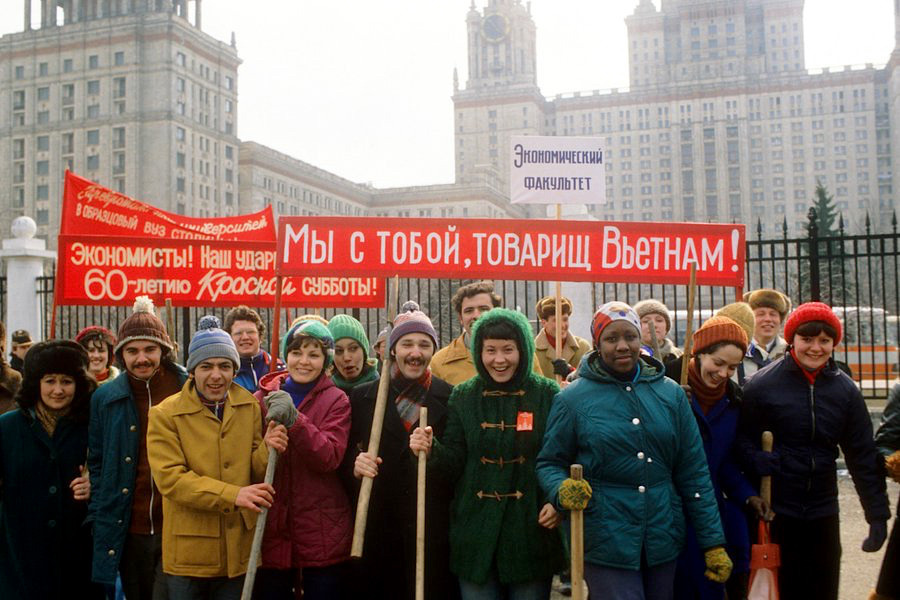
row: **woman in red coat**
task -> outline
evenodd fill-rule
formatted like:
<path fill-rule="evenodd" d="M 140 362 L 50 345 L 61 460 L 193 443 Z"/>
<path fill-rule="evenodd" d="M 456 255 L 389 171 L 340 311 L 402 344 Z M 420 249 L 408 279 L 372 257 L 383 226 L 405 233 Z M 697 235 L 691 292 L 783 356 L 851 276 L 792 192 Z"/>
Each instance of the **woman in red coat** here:
<path fill-rule="evenodd" d="M 273 484 L 276 491 L 275 501 L 269 512 L 262 547 L 262 568 L 258 571 L 254 599 L 265 600 L 299 597 L 309 600 L 341 598 L 343 582 L 343 564 L 348 560 L 352 536 L 352 519 L 349 501 L 337 473 L 346 449 L 351 422 L 349 401 L 345 393 L 336 387 L 325 371 L 333 357 L 334 341 L 327 327 L 316 321 L 303 321 L 292 327 L 282 339 L 282 352 L 288 369 L 263 376 L 257 396 L 265 412 L 264 398 L 272 394 L 288 394 L 299 412 L 296 423 L 290 428 L 288 449 L 279 459 Z"/>

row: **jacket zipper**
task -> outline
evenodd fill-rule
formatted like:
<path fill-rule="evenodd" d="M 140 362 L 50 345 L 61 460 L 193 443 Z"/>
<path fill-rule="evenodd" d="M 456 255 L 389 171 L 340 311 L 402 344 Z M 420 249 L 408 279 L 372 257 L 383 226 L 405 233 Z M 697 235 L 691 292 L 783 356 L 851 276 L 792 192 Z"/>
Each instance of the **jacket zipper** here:
<path fill-rule="evenodd" d="M 151 495 L 150 496 L 149 510 L 150 532 L 150 536 L 155 534 L 153 518 L 154 490 L 154 484 L 151 475 L 150 488 Z M 150 380 L 145 381 L 148 394 L 148 420 L 149 416 L 150 408 L 152 408 L 152 396 L 150 390 Z"/>
<path fill-rule="evenodd" d="M 815 401 L 814 384 L 809 384 L 809 395 L 810 405 L 811 423 L 812 425 L 810 441 L 813 442 L 815 437 L 816 429 Z M 808 481 L 807 491 L 810 491 L 812 478 L 815 471 L 815 459 L 813 450 L 811 445 L 811 453 L 810 455 L 812 472 Z"/>

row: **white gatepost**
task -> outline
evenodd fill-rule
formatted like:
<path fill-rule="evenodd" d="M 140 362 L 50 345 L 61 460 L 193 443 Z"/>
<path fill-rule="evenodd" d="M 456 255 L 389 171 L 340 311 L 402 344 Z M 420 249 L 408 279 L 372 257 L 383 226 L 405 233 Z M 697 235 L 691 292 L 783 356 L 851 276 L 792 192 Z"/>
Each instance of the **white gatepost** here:
<path fill-rule="evenodd" d="M 561 291 L 563 296 L 570 299 L 573 305 L 573 313 L 570 317 L 569 324 L 570 331 L 574 334 L 591 342 L 590 326 L 593 315 L 598 306 L 594 306 L 592 290 L 592 283 L 586 282 L 569 282 L 563 281 Z M 564 204 L 561 208 L 561 216 L 563 220 L 597 221 L 596 217 L 589 214 L 584 204 Z M 555 216 L 555 206 L 548 206 L 547 211 L 548 218 Z"/>
<path fill-rule="evenodd" d="M 5 323 L 7 331 L 6 348 L 10 348 L 10 338 L 12 330 L 27 329 L 31 334 L 33 341 L 37 342 L 44 339 L 43 323 L 41 302 L 38 297 L 37 279 L 44 275 L 45 262 L 57 260 L 57 253 L 46 249 L 46 241 L 34 238 L 37 228 L 34 220 L 26 216 L 21 216 L 14 220 L 11 227 L 13 238 L 2 240 L 2 249 L 0 249 L 0 258 L 6 262 L 6 308 Z"/>

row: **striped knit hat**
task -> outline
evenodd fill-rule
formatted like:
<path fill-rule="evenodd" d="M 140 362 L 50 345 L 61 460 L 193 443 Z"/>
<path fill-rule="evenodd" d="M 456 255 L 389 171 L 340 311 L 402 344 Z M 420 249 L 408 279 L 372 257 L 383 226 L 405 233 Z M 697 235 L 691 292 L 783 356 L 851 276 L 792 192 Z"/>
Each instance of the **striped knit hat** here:
<path fill-rule="evenodd" d="M 221 324 L 218 318 L 212 315 L 208 315 L 201 318 L 198 324 L 198 328 L 189 345 L 186 368 L 191 374 L 201 362 L 211 358 L 227 358 L 234 364 L 235 372 L 240 367 L 240 358 L 233 340 L 231 336 L 221 328 Z"/>
<path fill-rule="evenodd" d="M 617 301 L 612 301 L 604 304 L 596 311 L 592 319 L 591 328 L 591 336 L 595 347 L 599 347 L 599 341 L 603 330 L 614 321 L 623 320 L 632 325 L 640 335 L 641 329 L 640 319 L 634 309 L 629 305 L 623 302 Z"/>
<path fill-rule="evenodd" d="M 150 341 L 170 350 L 174 348 L 163 321 L 155 313 L 155 308 L 150 296 L 138 296 L 135 301 L 133 307 L 133 314 L 123 321 L 119 328 L 117 336 L 118 340 L 113 352 L 117 352 L 127 344 L 135 340 Z"/>
<path fill-rule="evenodd" d="M 281 340 L 281 355 L 286 359 L 287 353 L 287 349 L 293 341 L 300 337 L 309 337 L 321 343 L 325 351 L 325 357 L 324 368 L 326 368 L 332 363 L 334 354 L 334 339 L 327 326 L 317 320 L 313 319 L 296 322 L 288 331 Z"/>

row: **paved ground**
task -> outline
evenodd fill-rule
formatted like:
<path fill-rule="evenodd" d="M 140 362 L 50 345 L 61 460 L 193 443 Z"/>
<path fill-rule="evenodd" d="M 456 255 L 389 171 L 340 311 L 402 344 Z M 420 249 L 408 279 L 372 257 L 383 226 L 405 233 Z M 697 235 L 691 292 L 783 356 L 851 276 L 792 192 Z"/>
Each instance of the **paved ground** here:
<path fill-rule="evenodd" d="M 868 526 L 850 478 L 845 476 L 839 479 L 839 496 L 841 508 L 841 532 L 843 551 L 840 596 L 840 600 L 866 600 L 877 579 L 884 550 L 871 554 L 862 552 L 860 548 L 862 541 L 868 533 Z M 888 491 L 893 512 L 896 512 L 896 504 L 900 487 L 889 480 Z M 561 600 L 566 597 L 554 591 L 551 600 Z M 889 531 L 893 524 L 893 519 L 889 524 Z"/>

